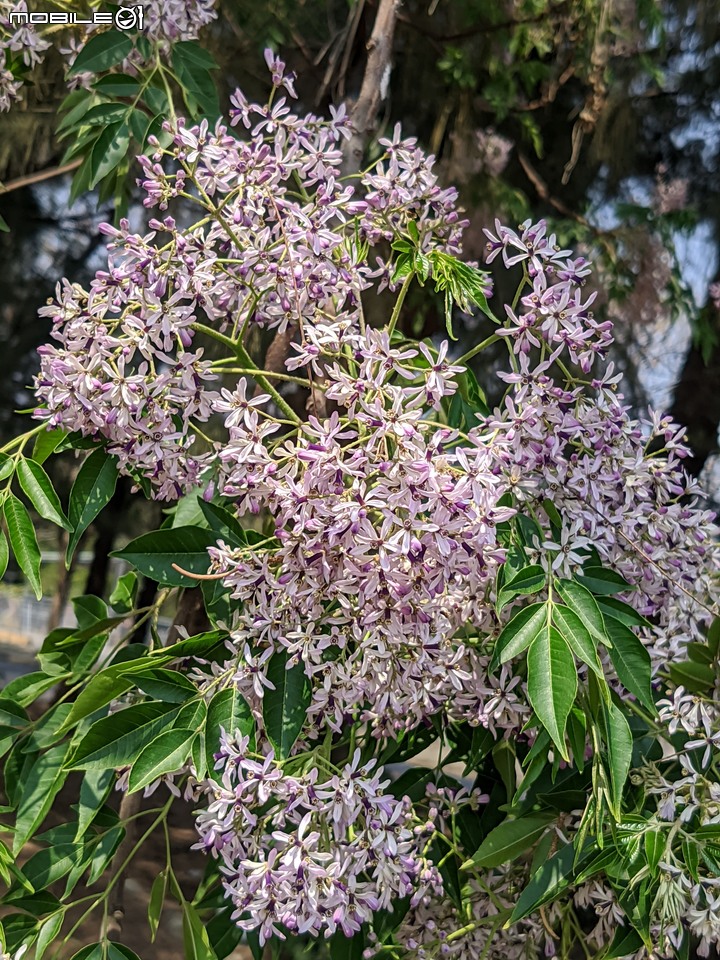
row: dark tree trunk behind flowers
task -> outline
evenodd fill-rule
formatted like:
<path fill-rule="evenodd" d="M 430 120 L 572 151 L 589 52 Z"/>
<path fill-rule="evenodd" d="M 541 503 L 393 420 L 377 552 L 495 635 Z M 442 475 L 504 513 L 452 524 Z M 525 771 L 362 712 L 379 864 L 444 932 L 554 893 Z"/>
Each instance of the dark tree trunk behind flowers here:
<path fill-rule="evenodd" d="M 695 477 L 699 476 L 709 457 L 718 452 L 718 431 L 720 427 L 720 310 L 710 302 L 702 314 L 705 324 L 701 336 L 692 342 L 675 388 L 671 414 L 676 421 L 686 426 L 689 444 L 694 454 L 685 461 L 686 469 Z"/>
<path fill-rule="evenodd" d="M 118 482 L 116 490 L 105 511 L 102 512 L 93 525 L 96 532 L 96 536 L 93 547 L 93 555 L 85 585 L 85 593 L 101 597 L 105 595 L 110 565 L 110 554 L 115 547 L 116 539 L 123 527 L 123 515 L 127 505 L 130 483 L 127 478 L 121 477 Z"/>

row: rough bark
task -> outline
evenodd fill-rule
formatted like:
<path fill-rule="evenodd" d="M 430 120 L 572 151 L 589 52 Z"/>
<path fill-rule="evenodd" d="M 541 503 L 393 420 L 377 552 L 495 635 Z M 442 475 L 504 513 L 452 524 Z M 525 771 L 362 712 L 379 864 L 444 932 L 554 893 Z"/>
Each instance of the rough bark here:
<path fill-rule="evenodd" d="M 343 175 L 360 171 L 365 148 L 375 126 L 378 110 L 387 94 L 390 76 L 394 35 L 400 7 L 400 0 L 380 0 L 373 30 L 367 45 L 368 56 L 360 92 L 351 113 L 354 132 L 351 138 L 345 142 L 343 149 Z"/>
<path fill-rule="evenodd" d="M 129 481 L 124 477 L 120 477 L 114 494 L 107 506 L 94 522 L 93 526 L 96 532 L 96 537 L 93 549 L 93 555 L 85 586 L 85 594 L 102 597 L 105 595 L 110 564 L 110 554 L 114 547 L 117 536 L 123 527 L 121 519 L 126 507 L 126 502 L 129 491 Z"/>

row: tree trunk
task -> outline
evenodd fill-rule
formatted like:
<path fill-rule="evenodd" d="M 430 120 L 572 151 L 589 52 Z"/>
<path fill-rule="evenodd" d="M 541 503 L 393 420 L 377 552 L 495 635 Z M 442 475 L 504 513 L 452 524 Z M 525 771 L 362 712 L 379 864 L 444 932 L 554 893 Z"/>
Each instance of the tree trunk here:
<path fill-rule="evenodd" d="M 689 443 L 693 455 L 684 461 L 684 466 L 692 476 L 698 477 L 709 457 L 718 451 L 718 431 L 720 427 L 720 311 L 711 304 L 705 308 L 705 314 L 715 339 L 706 362 L 700 347 L 692 342 L 676 386 L 670 413 L 677 422 L 686 427 Z"/>
<path fill-rule="evenodd" d="M 67 569 L 64 560 L 64 556 L 67 549 L 69 538 L 68 532 L 64 530 L 58 530 L 59 575 L 46 628 L 49 634 L 60 625 L 68 600 L 72 575 L 74 569 L 75 559 L 71 562 L 70 568 Z"/>
<path fill-rule="evenodd" d="M 110 565 L 110 554 L 114 547 L 117 536 L 123 527 L 122 516 L 125 510 L 129 491 L 129 479 L 120 476 L 115 492 L 106 507 L 94 522 L 93 526 L 96 532 L 96 537 L 93 549 L 93 556 L 85 585 L 85 593 L 101 597 L 105 596 Z"/>
<path fill-rule="evenodd" d="M 178 608 L 168 635 L 167 644 L 176 643 L 181 637 L 178 628 L 183 628 L 191 636 L 207 631 L 210 626 L 204 605 L 202 590 L 198 587 L 184 590 L 178 604 Z"/>

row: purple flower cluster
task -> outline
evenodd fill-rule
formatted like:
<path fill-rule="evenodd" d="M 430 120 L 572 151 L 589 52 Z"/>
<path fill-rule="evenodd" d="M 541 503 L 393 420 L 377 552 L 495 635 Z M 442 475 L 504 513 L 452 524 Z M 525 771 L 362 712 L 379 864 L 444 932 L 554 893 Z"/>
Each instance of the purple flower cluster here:
<path fill-rule="evenodd" d="M 236 395 L 222 403 L 231 439 L 218 456 L 223 464 L 222 492 L 234 499 L 240 511 L 266 509 L 274 518 L 279 547 L 270 553 L 235 550 L 221 544 L 210 552 L 243 608 L 232 635 L 238 649 L 283 650 L 301 658 L 316 687 L 310 715 L 317 725 L 338 729 L 364 705 L 361 717 L 385 733 L 415 726 L 472 688 L 474 654 L 453 637 L 465 621 L 490 626 L 487 594 L 504 555 L 497 542 L 496 526 L 514 513 L 498 502 L 509 486 L 492 472 L 500 447 L 479 432 L 474 444 L 457 449 L 458 433 L 422 419 L 429 401 L 456 389 L 446 371 L 408 366 L 418 351 L 391 348 L 387 334 L 369 330 L 365 335 L 345 333 L 341 341 L 353 351 L 353 368 L 350 372 L 336 362 L 327 367 L 328 393 L 343 410 L 322 422 L 311 416 L 293 441 L 268 442 L 279 427 L 246 401 L 243 380 Z M 252 697 L 252 670 L 244 663 L 234 680 Z"/>
<path fill-rule="evenodd" d="M 719 599 L 717 532 L 713 513 L 698 506 L 698 487 L 686 474 L 681 463 L 688 453 L 684 431 L 668 417 L 651 411 L 647 419 L 633 420 L 617 389 L 620 377 L 610 364 L 587 381 L 571 378 L 566 369 L 559 378 L 554 364 L 566 352 L 587 373 L 609 342 L 609 329 L 584 312 L 579 288 L 589 269 L 583 260 L 559 262 L 552 238 L 546 238 L 544 224 L 524 225 L 519 235 L 506 228 L 497 229 L 498 238 L 489 233 L 489 260 L 501 253 L 507 264 L 523 264 L 535 290 L 545 290 L 563 310 L 544 309 L 542 295 L 533 306 L 533 295 L 522 298 L 529 310 L 518 319 L 508 311 L 512 324 L 505 332 L 517 348 L 512 373 L 499 374 L 510 386 L 503 404 L 484 424 L 506 439 L 517 498 L 534 505 L 543 516 L 542 502 L 548 497 L 564 518 L 561 541 L 539 543 L 539 562 L 549 562 L 562 575 L 572 574 L 587 557 L 591 543 L 605 564 L 619 572 L 636 588 L 627 598 L 644 616 L 653 617 L 658 627 L 647 638 L 657 668 L 675 657 L 691 641 L 701 639 L 709 607 Z M 529 342 L 553 351 L 540 361 L 525 348 Z"/>
<path fill-rule="evenodd" d="M 140 6 L 144 7 L 143 32 L 150 40 L 175 42 L 196 39 L 200 30 L 218 17 L 215 8 L 216 0 L 122 0 L 121 6 Z"/>
<path fill-rule="evenodd" d="M 343 110 L 334 112 L 330 120 L 293 115 L 283 98 L 264 106 L 248 103 L 239 91 L 234 97 L 233 121 L 251 130 L 247 141 L 231 135 L 225 125 L 173 126 L 171 147 L 142 158 L 146 206 L 164 209 L 178 196 L 206 212 L 194 226 L 181 231 L 172 217 L 152 221 L 145 237 L 105 226 L 112 239 L 108 269 L 98 272 L 88 292 L 66 283 L 42 314 L 52 317 L 58 346 L 43 346 L 36 394 L 44 406 L 37 414 L 54 425 L 105 438 L 124 472 L 149 478 L 159 499 L 173 499 L 197 484 L 201 470 L 215 462 L 217 450 L 197 438 L 214 407 L 215 393 L 204 386 L 211 374 L 201 348 L 194 347 L 196 324 L 209 323 L 212 331 L 242 340 L 250 325 L 298 330 L 300 334 L 299 354 L 288 367 L 314 363 L 320 354 L 357 340 L 361 319 L 360 295 L 372 273 L 363 251 L 378 222 L 425 213 L 432 217 L 422 232 L 442 250 L 458 247 L 458 214 L 452 207 L 453 195 L 438 190 L 428 168 L 414 172 L 420 205 L 410 202 L 408 182 L 418 153 L 412 141 L 405 147 L 396 138 L 391 145 L 393 160 L 382 184 L 363 178 L 361 187 L 374 195 L 357 201 L 354 188 L 340 181 L 340 139 L 350 132 Z M 292 90 L 292 80 L 277 57 L 267 56 L 275 87 Z M 436 399 L 442 395 L 442 376 L 449 368 L 441 357 L 427 389 Z M 262 428 L 263 438 L 273 427 L 267 421 Z M 167 155 L 176 167 L 168 173 Z"/>
<path fill-rule="evenodd" d="M 225 890 L 235 907 L 233 917 L 242 929 L 258 931 L 261 945 L 273 936 L 285 939 L 284 931 L 330 936 L 337 930 L 350 937 L 380 909 L 392 909 L 394 899 L 408 896 L 418 901 L 426 890 L 441 891 L 441 877 L 422 851 L 434 825 L 417 823 L 408 799 L 399 800 L 385 792 L 390 781 L 383 781 L 381 769 L 372 773 L 375 761 L 360 765 L 360 750 L 344 768 L 321 780 L 317 765 L 307 773 L 289 774 L 270 752 L 263 757 L 248 753 L 248 738 L 223 733 L 216 759 L 218 778 L 207 781 L 208 807 L 197 816 L 197 827 L 202 840 L 195 846 L 220 859 Z"/>
<path fill-rule="evenodd" d="M 117 456 L 120 470 L 149 478 L 156 485 L 158 497 L 171 500 L 198 483 L 203 456 L 194 456 L 190 448 L 196 439 L 193 427 L 209 418 L 213 394 L 204 384 L 213 377 L 207 361 L 202 360 L 202 350 L 188 350 L 191 340 L 188 332 L 193 316 L 189 298 L 176 293 L 169 303 L 161 300 L 165 279 L 160 269 L 162 255 L 144 264 L 130 254 L 131 244 L 123 247 L 127 257 L 97 275 L 88 293 L 66 281 L 58 287 L 56 301 L 39 311 L 53 320 L 53 333 L 62 346 L 40 346 L 41 370 L 36 379 L 36 395 L 48 407 L 39 412 L 51 425 L 107 439 L 107 450 Z M 142 277 L 148 284 L 128 283 L 127 279 Z M 123 239 L 125 226 L 115 236 Z"/>
<path fill-rule="evenodd" d="M 590 274 L 590 264 L 583 258 L 568 260 L 570 251 L 558 248 L 554 235 L 548 237 L 544 220 L 534 225 L 528 220 L 521 226 L 519 234 L 496 221 L 494 234 L 488 230 L 484 231 L 488 239 L 486 260 L 489 264 L 501 253 L 505 267 L 523 264 L 531 289 L 519 300 L 525 310 L 518 315 L 506 304 L 505 310 L 510 321 L 499 333 L 511 339 L 513 352 L 525 358 L 526 365 L 533 348 L 548 347 L 553 351 L 552 360 L 565 350 L 573 362 L 578 364 L 584 373 L 589 372 L 596 354 L 602 355 L 612 341 L 610 321 L 597 322 L 589 309 L 597 294 L 591 294 L 583 304 L 581 292 L 582 281 Z"/>

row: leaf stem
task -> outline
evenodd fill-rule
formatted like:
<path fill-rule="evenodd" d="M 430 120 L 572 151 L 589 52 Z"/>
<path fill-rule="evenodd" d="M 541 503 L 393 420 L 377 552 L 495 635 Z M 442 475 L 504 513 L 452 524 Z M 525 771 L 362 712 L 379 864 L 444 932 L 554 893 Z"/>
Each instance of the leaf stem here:
<path fill-rule="evenodd" d="M 415 275 L 411 272 L 406 277 L 403 283 L 393 309 L 388 327 L 388 333 L 391 336 L 396 326 L 404 300 Z"/>
<path fill-rule="evenodd" d="M 129 864 L 137 854 L 143 845 L 166 815 L 172 803 L 175 798 L 171 795 L 158 816 L 133 846 L 128 855 L 118 867 L 114 875 L 110 880 L 104 892 L 94 899 L 91 905 L 76 922 L 65 937 L 63 942 L 68 942 L 74 933 L 94 911 L 100 903 L 106 901 L 115 886 L 119 881 L 123 873 Z"/>
<path fill-rule="evenodd" d="M 501 335 L 494 333 L 478 344 L 453 363 L 460 365 L 466 365 L 469 360 L 471 359 L 487 347 L 501 339 L 502 339 Z"/>
<path fill-rule="evenodd" d="M 272 385 L 267 378 L 264 371 L 256 366 L 243 345 L 239 342 L 232 339 L 204 324 L 197 322 L 191 325 L 192 329 L 209 336 L 229 348 L 248 370 L 260 386 L 272 397 L 276 404 L 289 419 L 295 424 L 300 424 L 302 420 Z"/>
<path fill-rule="evenodd" d="M 44 421 L 31 430 L 11 440 L 0 448 L 0 452 L 7 452 L 17 446 L 22 450 L 22 449 L 30 438 L 48 429 L 48 424 Z"/>

